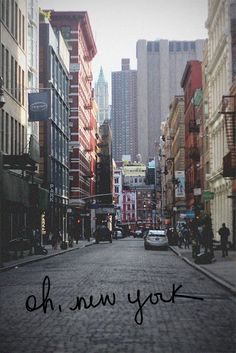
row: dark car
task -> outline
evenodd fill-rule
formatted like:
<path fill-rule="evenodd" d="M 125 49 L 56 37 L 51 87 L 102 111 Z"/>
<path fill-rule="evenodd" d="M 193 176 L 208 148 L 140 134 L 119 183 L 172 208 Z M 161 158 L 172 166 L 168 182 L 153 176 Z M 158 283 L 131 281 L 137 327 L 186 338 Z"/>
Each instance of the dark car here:
<path fill-rule="evenodd" d="M 144 239 L 144 247 L 146 250 L 153 249 L 168 249 L 168 239 L 166 235 L 166 231 L 164 230 L 149 230 L 147 234 Z"/>
<path fill-rule="evenodd" d="M 110 241 L 108 242 L 112 243 L 112 234 L 110 230 L 104 225 L 101 225 L 97 227 L 95 234 L 95 239 L 97 244 L 101 241 Z"/>
<path fill-rule="evenodd" d="M 143 233 L 142 230 L 136 230 L 134 236 L 134 238 L 142 238 L 143 237 Z"/>

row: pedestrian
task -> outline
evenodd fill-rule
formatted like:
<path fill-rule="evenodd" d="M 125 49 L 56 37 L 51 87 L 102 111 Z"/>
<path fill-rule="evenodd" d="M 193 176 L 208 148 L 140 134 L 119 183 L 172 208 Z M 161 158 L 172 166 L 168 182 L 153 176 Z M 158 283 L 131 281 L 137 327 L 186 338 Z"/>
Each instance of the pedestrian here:
<path fill-rule="evenodd" d="M 57 242 L 58 238 L 57 240 L 57 234 L 54 232 L 52 236 L 51 245 L 52 243 L 52 249 L 55 250 L 57 249 Z"/>
<path fill-rule="evenodd" d="M 185 226 L 184 224 L 182 232 L 183 236 L 185 249 L 187 248 L 189 249 L 190 240 L 190 236 L 189 231 L 186 224 Z"/>
<path fill-rule="evenodd" d="M 218 233 L 220 234 L 221 238 L 221 245 L 222 253 L 222 257 L 228 256 L 228 250 L 227 246 L 228 242 L 228 238 L 230 234 L 230 232 L 229 228 L 226 227 L 225 223 L 223 223 L 221 228 L 219 229 Z"/>

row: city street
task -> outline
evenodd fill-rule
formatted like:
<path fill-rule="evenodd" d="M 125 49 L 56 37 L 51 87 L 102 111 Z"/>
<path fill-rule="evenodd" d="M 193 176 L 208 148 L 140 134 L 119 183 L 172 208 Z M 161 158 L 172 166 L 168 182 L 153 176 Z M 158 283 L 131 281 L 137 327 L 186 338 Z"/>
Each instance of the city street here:
<path fill-rule="evenodd" d="M 142 239 L 127 238 L 120 240 L 113 240 L 112 244 L 106 242 L 87 247 L 0 273 L 0 353 L 149 353 L 235 353 L 236 342 L 234 340 L 236 329 L 236 302 L 235 297 L 201 273 L 184 262 L 170 250 L 166 251 L 145 251 Z"/>

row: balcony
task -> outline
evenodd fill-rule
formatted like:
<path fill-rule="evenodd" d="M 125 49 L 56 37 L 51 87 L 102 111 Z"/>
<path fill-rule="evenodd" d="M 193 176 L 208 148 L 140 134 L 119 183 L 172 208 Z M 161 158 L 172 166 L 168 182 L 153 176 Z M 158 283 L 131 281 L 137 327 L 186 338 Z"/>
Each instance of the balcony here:
<path fill-rule="evenodd" d="M 89 110 L 91 110 L 93 106 L 91 99 L 87 104 L 84 105 L 84 109 Z"/>
<path fill-rule="evenodd" d="M 230 177 L 235 178 L 236 176 L 236 153 L 234 154 L 231 152 L 230 152 L 225 156 L 223 158 L 223 177 Z"/>
<path fill-rule="evenodd" d="M 190 147 L 189 152 L 189 158 L 195 161 L 199 161 L 200 159 L 200 152 L 198 148 L 199 147 Z"/>
<path fill-rule="evenodd" d="M 93 129 L 91 125 L 88 125 L 84 127 L 84 130 L 87 131 L 91 131 Z"/>
<path fill-rule="evenodd" d="M 189 123 L 189 133 L 199 133 L 200 129 L 199 130 L 199 125 L 197 125 L 196 120 L 190 120 Z"/>

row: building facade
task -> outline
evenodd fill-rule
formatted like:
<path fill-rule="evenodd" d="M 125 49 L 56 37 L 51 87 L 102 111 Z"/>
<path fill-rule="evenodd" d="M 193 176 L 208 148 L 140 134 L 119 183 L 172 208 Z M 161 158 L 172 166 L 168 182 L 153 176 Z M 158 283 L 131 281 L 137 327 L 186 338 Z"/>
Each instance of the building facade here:
<path fill-rule="evenodd" d="M 0 196 L 0 231 L 1 243 L 3 247 L 12 239 L 25 233 L 26 228 L 37 226 L 39 224 L 32 224 L 31 213 L 32 182 L 29 182 L 29 177 L 35 174 L 36 168 L 36 161 L 30 158 L 27 142 L 28 115 L 27 100 L 28 74 L 28 67 L 27 54 L 30 49 L 27 44 L 27 28 L 28 14 L 27 1 L 1 1 L 0 12 L 0 75 L 3 79 L 3 88 L 5 103 L 0 112 Z"/>
<path fill-rule="evenodd" d="M 225 123 L 224 122 L 224 114 L 218 113 L 222 111 L 222 96 L 228 94 L 233 80 L 233 75 L 235 72 L 235 63 L 233 67 L 232 55 L 233 51 L 231 29 L 233 20 L 236 18 L 236 2 L 228 0 L 220 1 L 216 1 L 208 0 L 208 17 L 206 23 L 206 27 L 208 31 L 208 64 L 207 68 L 208 78 L 209 106 L 209 116 L 208 125 L 210 141 L 210 172 L 208 176 L 210 190 L 215 197 L 211 200 L 211 212 L 213 228 L 216 239 L 220 238 L 218 231 L 224 221 L 229 228 L 232 236 L 232 198 L 228 197 L 232 192 L 232 182 L 230 178 L 223 178 L 223 158 L 229 151 L 227 143 Z"/>
<path fill-rule="evenodd" d="M 102 67 L 101 67 L 99 75 L 98 80 L 95 84 L 95 98 L 98 105 L 98 107 L 97 122 L 101 125 L 105 120 L 109 120 L 110 118 L 109 93 L 108 95 L 108 84 L 105 80 L 105 79 Z"/>
<path fill-rule="evenodd" d="M 188 60 L 202 60 L 203 40 L 189 41 L 171 41 L 165 40 L 153 41 L 139 40 L 136 46 L 137 68 L 137 109 L 138 153 L 140 153 L 145 163 L 151 158 L 155 157 L 155 141 L 159 142 L 161 122 L 166 120 L 169 113 L 169 105 L 175 95 L 182 95 L 183 93 L 180 83 L 184 69 Z"/>
<path fill-rule="evenodd" d="M 200 61 L 189 61 L 186 66 L 181 82 L 184 91 L 185 113 L 185 166 L 186 188 L 186 204 L 187 210 L 191 210 L 195 211 L 197 199 L 197 196 L 201 196 L 201 190 L 202 188 L 200 174 L 200 149 L 198 135 L 200 131 L 200 121 L 197 120 L 196 111 L 199 104 L 197 100 L 198 95 L 202 95 L 202 66 Z"/>
<path fill-rule="evenodd" d="M 135 161 L 137 153 L 137 102 L 136 98 L 137 90 L 137 71 L 130 69 L 130 59 L 122 59 L 122 71 L 112 72 L 112 125 L 113 147 L 113 157 L 115 161 L 122 161 L 122 155 L 130 155 L 132 161 Z"/>
<path fill-rule="evenodd" d="M 67 229 L 67 210 L 69 202 L 69 72 L 70 66 L 69 51 L 60 31 L 54 32 L 48 20 L 42 14 L 39 28 L 40 48 L 39 56 L 40 60 L 40 74 L 39 79 L 41 91 L 47 92 L 50 98 L 51 114 L 50 118 L 46 121 L 40 121 L 40 161 L 39 174 L 43 182 L 43 186 L 49 190 L 49 207 L 46 213 L 46 234 L 51 233 L 56 234 L 60 231 L 64 239 L 66 239 Z"/>
<path fill-rule="evenodd" d="M 61 12 L 51 11 L 50 21 L 53 27 L 59 29 L 62 33 L 68 45 L 70 56 L 70 92 L 69 96 L 70 102 L 70 116 L 69 120 L 70 126 L 70 203 L 71 207 L 76 207 L 76 210 L 83 209 L 85 205 L 84 199 L 91 197 L 91 178 L 93 177 L 91 173 L 91 155 L 94 147 L 91 141 L 91 117 L 93 106 L 92 74 L 91 63 L 97 51 L 89 19 L 87 12 Z"/>

